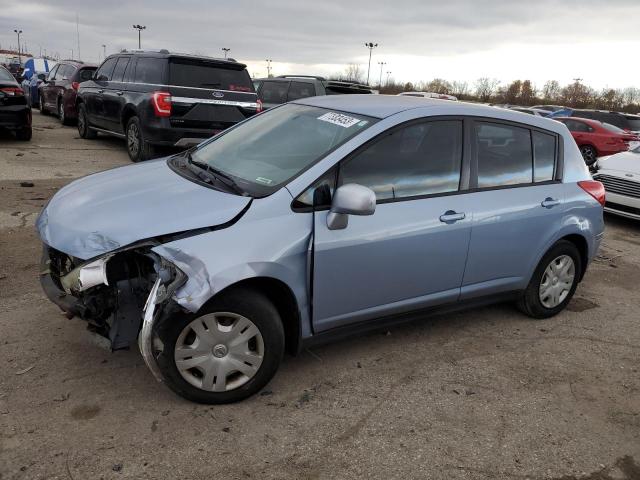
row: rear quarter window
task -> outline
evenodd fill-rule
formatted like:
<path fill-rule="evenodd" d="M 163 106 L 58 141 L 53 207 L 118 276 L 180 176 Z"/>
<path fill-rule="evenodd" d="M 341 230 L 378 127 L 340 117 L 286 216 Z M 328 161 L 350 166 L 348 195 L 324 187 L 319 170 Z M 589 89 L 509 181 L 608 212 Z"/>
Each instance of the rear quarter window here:
<path fill-rule="evenodd" d="M 137 62 L 135 76 L 135 83 L 164 84 L 164 74 L 166 62 L 163 58 L 144 57 L 140 57 Z"/>
<path fill-rule="evenodd" d="M 246 69 L 240 69 L 228 68 L 219 64 L 177 59 L 172 59 L 169 64 L 169 84 L 179 86 L 247 92 L 254 92 L 253 84 Z"/>

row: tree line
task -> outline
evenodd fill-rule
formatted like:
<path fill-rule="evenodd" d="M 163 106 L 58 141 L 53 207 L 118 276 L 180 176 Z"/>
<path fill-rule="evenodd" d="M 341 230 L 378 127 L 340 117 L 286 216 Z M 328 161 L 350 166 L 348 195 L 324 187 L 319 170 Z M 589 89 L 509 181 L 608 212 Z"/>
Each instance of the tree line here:
<path fill-rule="evenodd" d="M 640 113 L 640 88 L 632 87 L 621 89 L 608 88 L 597 90 L 577 79 L 570 84 L 562 85 L 557 80 L 548 80 L 540 89 L 529 80 L 517 80 L 504 84 L 495 78 L 481 77 L 474 82 L 458 81 L 450 81 L 438 78 L 429 81 L 398 83 L 383 76 L 381 84 L 378 88 L 381 94 L 396 94 L 408 91 L 424 91 L 457 96 L 458 100 L 525 106 L 532 106 L 538 104 L 548 104 L 561 105 L 573 108 L 585 108 Z M 363 83 L 364 77 L 362 69 L 357 65 L 349 65 L 342 76 L 345 80 Z M 373 75 L 369 83 L 375 87 L 380 80 Z"/>

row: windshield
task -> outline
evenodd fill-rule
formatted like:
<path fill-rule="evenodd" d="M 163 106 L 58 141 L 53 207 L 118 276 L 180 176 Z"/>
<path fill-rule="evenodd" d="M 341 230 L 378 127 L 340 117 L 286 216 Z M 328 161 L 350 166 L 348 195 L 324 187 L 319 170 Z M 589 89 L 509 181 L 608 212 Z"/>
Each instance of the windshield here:
<path fill-rule="evenodd" d="M 296 176 L 333 150 L 376 122 L 377 120 L 366 116 L 340 112 L 304 105 L 288 104 L 257 115 L 210 142 L 198 148 L 192 152 L 193 163 L 206 163 L 211 169 L 219 171 L 233 178 L 240 187 L 255 196 L 263 196 L 271 193 L 284 183 Z"/>
<path fill-rule="evenodd" d="M 626 133 L 625 131 L 611 124 L 603 122 L 602 125 L 608 130 L 615 133 L 619 133 L 623 134 Z"/>

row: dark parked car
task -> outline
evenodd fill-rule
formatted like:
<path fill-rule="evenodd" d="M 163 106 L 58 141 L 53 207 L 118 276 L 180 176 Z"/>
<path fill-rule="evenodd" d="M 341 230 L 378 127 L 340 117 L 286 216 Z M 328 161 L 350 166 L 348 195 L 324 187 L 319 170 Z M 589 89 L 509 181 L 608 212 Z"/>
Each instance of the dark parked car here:
<path fill-rule="evenodd" d="M 32 107 L 39 107 L 39 91 L 40 87 L 43 83 L 47 76 L 47 73 L 36 73 L 29 79 L 24 79 L 21 84 L 24 93 L 28 104 Z"/>
<path fill-rule="evenodd" d="M 256 88 L 258 94 L 258 98 L 264 109 L 270 108 L 284 103 L 302 98 L 317 96 L 343 94 L 372 94 L 371 87 L 352 82 L 342 81 L 333 81 L 317 76 L 301 76 L 289 75 L 270 78 L 256 79 L 253 83 L 258 85 Z"/>
<path fill-rule="evenodd" d="M 132 161 L 136 162 L 153 157 L 154 146 L 190 147 L 255 114 L 258 110 L 257 96 L 245 65 L 234 60 L 171 53 L 166 50 L 156 52 L 142 51 L 124 52 L 108 57 L 97 70 L 94 78 L 81 86 L 78 95 L 78 131 L 83 138 L 96 138 L 97 131 L 126 139 L 127 150 Z"/>
<path fill-rule="evenodd" d="M 21 87 L 12 74 L 5 68 L 0 65 L 0 128 L 7 129 L 14 131 L 18 140 L 29 141 L 32 136 L 32 122 L 31 109 L 27 102 Z"/>
<path fill-rule="evenodd" d="M 618 112 L 597 110 L 579 109 L 574 109 L 570 116 L 595 120 L 613 125 L 623 130 L 630 132 L 640 132 L 640 116 Z"/>
<path fill-rule="evenodd" d="M 80 83 L 91 79 L 96 69 L 95 65 L 85 63 L 77 61 L 62 61 L 55 66 L 41 86 L 39 90 L 39 108 L 42 113 L 55 113 L 64 125 L 69 124 L 77 119 L 76 98 Z"/>

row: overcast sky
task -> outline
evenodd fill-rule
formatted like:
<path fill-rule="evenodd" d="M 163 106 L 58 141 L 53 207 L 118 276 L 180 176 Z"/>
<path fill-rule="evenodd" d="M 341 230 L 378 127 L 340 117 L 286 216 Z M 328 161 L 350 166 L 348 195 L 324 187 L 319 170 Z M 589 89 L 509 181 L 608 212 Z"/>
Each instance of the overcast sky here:
<path fill-rule="evenodd" d="M 266 76 L 266 58 L 273 59 L 273 74 L 295 73 L 327 75 L 343 71 L 348 63 L 360 63 L 366 76 L 368 56 L 364 43 L 371 41 L 380 44 L 373 52 L 370 83 L 377 83 L 380 73 L 379 61 L 387 62 L 382 72 L 392 71 L 391 77 L 401 81 L 429 80 L 435 77 L 472 82 L 485 75 L 506 82 L 516 79 L 531 79 L 539 88 L 549 78 L 565 83 L 578 76 L 595 88 L 640 86 L 640 78 L 637 57 L 640 53 L 640 0 L 447 0 L 343 1 L 267 0 L 263 2 L 246 1 L 192 0 L 115 1 L 105 0 L 0 0 L 0 46 L 4 48 L 17 45 L 15 27 L 23 30 L 22 40 L 36 56 L 42 48 L 68 59 L 72 48 L 77 59 L 76 12 L 79 16 L 80 52 L 82 60 L 98 62 L 102 54 L 102 44 L 107 44 L 107 54 L 137 46 L 137 32 L 132 29 L 134 22 L 148 26 L 142 34 L 142 47 L 222 56 L 221 47 L 231 48 L 231 56 L 248 64 L 251 75 Z"/>

